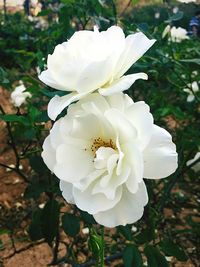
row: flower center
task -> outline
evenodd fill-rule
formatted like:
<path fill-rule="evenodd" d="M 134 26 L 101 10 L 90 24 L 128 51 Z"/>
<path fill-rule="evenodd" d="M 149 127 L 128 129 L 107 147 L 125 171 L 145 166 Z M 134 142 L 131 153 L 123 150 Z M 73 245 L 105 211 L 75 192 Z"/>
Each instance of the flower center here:
<path fill-rule="evenodd" d="M 91 148 L 92 152 L 96 153 L 97 150 L 101 147 L 109 147 L 115 150 L 117 149 L 117 148 L 112 139 L 107 140 L 109 141 L 104 141 L 103 139 L 99 137 L 100 138 L 95 138 L 92 145 L 91 144 Z"/>

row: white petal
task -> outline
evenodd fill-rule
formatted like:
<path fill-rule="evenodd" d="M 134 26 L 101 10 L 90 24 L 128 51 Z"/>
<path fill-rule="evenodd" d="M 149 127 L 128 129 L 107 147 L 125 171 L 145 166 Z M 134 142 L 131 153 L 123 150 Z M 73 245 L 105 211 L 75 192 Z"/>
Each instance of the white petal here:
<path fill-rule="evenodd" d="M 143 172 L 144 170 L 142 153 L 141 152 L 138 148 L 137 144 L 134 144 L 136 143 L 129 141 L 131 142 L 128 142 L 122 146 L 122 149 L 125 155 L 125 159 L 124 159 L 127 165 L 130 166 L 131 170 L 131 172 L 126 183 L 126 185 L 128 189 L 131 193 L 135 193 L 138 189 L 138 185 L 143 179 Z"/>
<path fill-rule="evenodd" d="M 189 94 L 187 98 L 187 102 L 191 102 L 194 101 L 195 97 L 192 93 L 190 94 Z"/>
<path fill-rule="evenodd" d="M 49 70 L 44 70 L 46 71 L 42 71 L 42 72 L 38 77 L 43 83 L 55 89 L 61 90 L 65 90 L 66 89 L 55 80 L 54 79 L 51 74 Z"/>
<path fill-rule="evenodd" d="M 133 104 L 133 100 L 127 95 L 121 92 L 119 93 L 113 94 L 106 97 L 106 99 L 112 109 L 113 108 L 120 110 L 121 112 L 125 112 L 123 111 L 129 106 Z"/>
<path fill-rule="evenodd" d="M 117 132 L 119 137 L 119 141 L 122 143 L 127 141 L 128 140 L 133 140 L 136 138 L 137 134 L 137 132 L 134 126 L 131 124 L 123 113 L 116 109 L 110 109 L 105 112 L 105 116 L 114 128 L 116 132 Z"/>
<path fill-rule="evenodd" d="M 124 186 L 124 188 L 121 200 L 112 208 L 103 212 L 100 212 L 93 215 L 95 219 L 98 223 L 107 227 L 115 227 L 119 225 L 124 225 L 133 223 L 137 221 L 141 218 L 143 214 L 144 208 L 148 201 L 148 197 L 146 187 L 145 185 L 142 181 L 139 185 L 139 187 L 138 191 L 134 194 L 130 193 Z"/>
<path fill-rule="evenodd" d="M 62 192 L 63 197 L 67 202 L 71 204 L 75 204 L 74 199 L 72 192 L 73 188 L 72 184 L 62 180 L 60 180 L 60 189 Z"/>
<path fill-rule="evenodd" d="M 107 210 L 113 207 L 120 201 L 122 193 L 122 188 L 120 187 L 118 188 L 114 198 L 115 199 L 111 200 L 105 197 L 104 193 L 92 194 L 92 184 L 91 186 L 86 189 L 86 190 L 82 192 L 78 189 L 74 187 L 73 189 L 73 193 L 76 205 L 82 210 L 86 211 L 91 214 L 98 213 L 98 212 Z"/>
<path fill-rule="evenodd" d="M 126 44 L 124 50 L 124 51 L 120 57 L 115 72 L 115 79 L 121 77 L 140 57 L 142 57 L 145 52 L 154 44 L 156 40 L 152 39 L 153 40 L 148 39 L 142 32 L 139 32 L 134 34 L 129 35 L 126 39 Z"/>
<path fill-rule="evenodd" d="M 143 153 L 144 157 L 144 177 L 147 178 L 155 179 L 167 177 L 175 171 L 178 165 L 177 164 L 177 158 L 176 147 L 174 143 L 172 142 L 172 138 L 170 134 L 164 129 L 154 125 L 153 134 L 149 144 L 146 148 Z"/>
<path fill-rule="evenodd" d="M 151 113 L 150 114 L 150 110 L 149 106 L 142 101 L 132 104 L 128 109 L 126 109 L 125 113 L 131 122 L 135 127 L 136 128 L 138 133 L 137 142 L 141 150 L 143 150 L 149 142 L 152 135 L 153 129 L 153 117 Z"/>
<path fill-rule="evenodd" d="M 136 80 L 140 79 L 147 80 L 148 78 L 147 74 L 143 73 L 135 73 L 137 74 L 132 74 L 124 76 L 116 80 L 112 83 L 109 85 L 108 85 L 105 87 L 100 88 L 98 91 L 101 95 L 105 96 L 109 96 L 109 95 L 121 92 L 130 88 L 130 87 Z"/>
<path fill-rule="evenodd" d="M 50 142 L 51 137 L 50 135 L 44 140 L 43 147 L 43 151 L 41 155 L 45 164 L 46 164 L 49 169 L 53 172 L 54 167 L 56 163 L 56 152 L 53 148 L 51 144 L 51 140 Z"/>
<path fill-rule="evenodd" d="M 54 168 L 54 172 L 57 177 L 65 181 L 70 182 L 74 182 L 86 177 L 90 172 L 94 171 L 93 161 L 93 157 L 92 153 L 90 153 L 82 149 L 80 149 L 70 145 L 62 144 L 57 148 L 56 153 L 56 160 L 57 164 Z"/>
<path fill-rule="evenodd" d="M 85 93 L 81 94 L 73 93 L 71 93 L 65 96 L 61 97 L 60 97 L 57 95 L 53 97 L 50 101 L 48 105 L 48 116 L 51 118 L 49 119 L 55 120 L 60 113 L 69 105 L 73 102 L 78 100 L 86 95 Z"/>

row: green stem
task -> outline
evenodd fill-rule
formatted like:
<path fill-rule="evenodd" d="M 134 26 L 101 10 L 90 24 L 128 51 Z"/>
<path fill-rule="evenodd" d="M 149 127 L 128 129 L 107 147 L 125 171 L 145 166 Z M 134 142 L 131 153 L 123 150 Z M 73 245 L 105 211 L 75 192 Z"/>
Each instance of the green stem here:
<path fill-rule="evenodd" d="M 101 254 L 100 263 L 100 267 L 104 267 L 104 226 L 101 226 Z"/>

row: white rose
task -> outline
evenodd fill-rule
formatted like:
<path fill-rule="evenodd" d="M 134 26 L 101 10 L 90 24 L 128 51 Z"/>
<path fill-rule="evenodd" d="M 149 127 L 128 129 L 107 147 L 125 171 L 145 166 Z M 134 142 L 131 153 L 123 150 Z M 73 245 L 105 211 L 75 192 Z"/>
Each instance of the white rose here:
<path fill-rule="evenodd" d="M 68 108 L 68 114 L 55 123 L 49 135 L 44 142 L 42 156 L 45 163 L 48 167 L 60 180 L 60 187 L 63 193 L 63 197 L 70 203 L 75 203 L 80 209 L 92 214 L 97 222 L 108 227 L 114 227 L 118 225 L 124 225 L 135 222 L 142 217 L 144 208 L 148 201 L 148 197 L 146 187 L 142 177 L 152 179 L 163 178 L 168 176 L 176 170 L 177 166 L 177 155 L 175 146 L 172 141 L 171 136 L 166 130 L 154 125 L 152 116 L 147 105 L 143 101 L 134 103 L 130 97 L 122 93 L 114 94 L 110 96 L 104 97 L 97 93 L 93 93 Z"/>
<path fill-rule="evenodd" d="M 170 31 L 170 37 L 169 39 L 170 41 L 179 43 L 184 40 L 187 39 L 189 39 L 189 36 L 187 36 L 187 31 L 183 28 L 179 27 L 177 28 L 174 26 L 173 26 Z"/>
<path fill-rule="evenodd" d="M 195 100 L 195 92 L 196 94 L 199 90 L 199 86 L 197 82 L 198 81 L 194 81 L 194 82 L 187 84 L 187 88 L 184 88 L 183 91 L 187 93 L 188 93 L 187 102 L 191 102 Z"/>
<path fill-rule="evenodd" d="M 200 152 L 197 152 L 193 159 L 192 159 L 188 161 L 187 161 L 186 165 L 189 166 L 193 164 L 195 162 L 200 159 Z M 195 172 L 199 172 L 200 170 L 200 161 L 197 162 L 197 163 L 192 166 L 192 168 Z"/>
<path fill-rule="evenodd" d="M 26 102 L 26 98 L 28 97 L 30 98 L 33 96 L 28 92 L 23 92 L 27 89 L 26 88 L 22 82 L 21 83 L 21 84 L 15 88 L 15 89 L 11 94 L 11 102 L 15 105 L 13 106 L 19 107 L 24 103 Z"/>
<path fill-rule="evenodd" d="M 56 96 L 52 98 L 48 106 L 48 114 L 51 119 L 55 120 L 60 112 L 71 103 L 96 90 L 103 95 L 108 95 L 128 89 L 137 79 L 147 79 L 147 75 L 144 73 L 131 74 L 124 76 L 124 73 L 154 44 L 155 40 L 149 40 L 141 31 L 130 35 L 125 38 L 125 36 L 121 28 L 117 26 L 112 26 L 106 31 L 99 32 L 97 28 L 92 31 L 85 30 L 76 32 L 74 34 L 68 41 L 56 46 L 53 54 L 48 56 L 47 65 L 47 70 L 43 71 L 39 77 L 44 83 L 53 88 L 64 91 L 73 92 L 63 97 Z"/>

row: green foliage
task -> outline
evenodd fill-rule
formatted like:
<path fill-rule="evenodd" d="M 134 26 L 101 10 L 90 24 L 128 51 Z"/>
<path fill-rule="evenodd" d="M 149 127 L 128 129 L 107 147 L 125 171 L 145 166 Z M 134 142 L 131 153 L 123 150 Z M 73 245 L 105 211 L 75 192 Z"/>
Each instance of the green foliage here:
<path fill-rule="evenodd" d="M 144 252 L 147 258 L 148 267 L 169 267 L 169 265 L 166 259 L 165 258 L 156 247 L 149 245 L 147 247 L 146 245 Z"/>
<path fill-rule="evenodd" d="M 79 233 L 80 229 L 80 222 L 78 218 L 73 214 L 67 214 L 67 213 L 62 216 L 62 227 L 66 234 L 70 236 L 74 237 Z"/>
<path fill-rule="evenodd" d="M 172 240 L 168 239 L 165 239 L 159 244 L 162 250 L 165 254 L 165 255 L 172 256 L 176 257 L 179 261 L 187 261 L 188 258 L 183 250 L 176 245 Z"/>
<path fill-rule="evenodd" d="M 123 258 L 124 266 L 127 267 L 133 267 L 131 266 L 137 267 L 141 267 L 143 266 L 142 259 L 141 255 L 138 249 L 135 245 L 129 245 L 124 249 L 123 254 Z"/>

